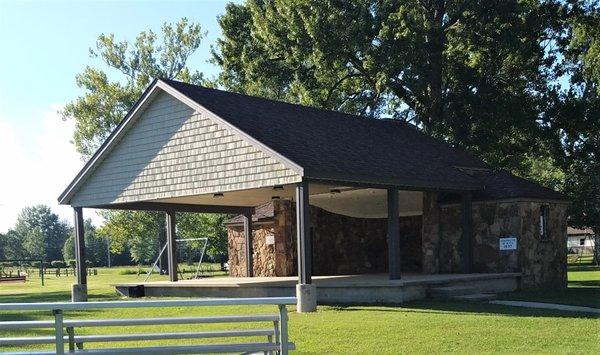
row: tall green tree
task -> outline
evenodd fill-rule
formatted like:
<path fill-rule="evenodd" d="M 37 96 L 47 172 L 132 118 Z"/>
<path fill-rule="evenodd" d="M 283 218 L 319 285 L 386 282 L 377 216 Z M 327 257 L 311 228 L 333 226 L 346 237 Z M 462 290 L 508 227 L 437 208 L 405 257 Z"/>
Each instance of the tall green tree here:
<path fill-rule="evenodd" d="M 117 41 L 113 34 L 99 36 L 95 48 L 90 50 L 91 58 L 100 58 L 105 66 L 122 75 L 110 77 L 105 69 L 90 67 L 76 77 L 76 84 L 84 90 L 84 94 L 65 106 L 63 113 L 63 119 L 74 119 L 76 123 L 74 142 L 77 150 L 86 159 L 90 157 L 99 145 L 122 119 L 127 112 L 154 78 L 176 79 L 197 84 L 211 85 L 203 77 L 202 73 L 189 68 L 187 62 L 191 55 L 198 49 L 205 34 L 199 25 L 184 18 L 175 24 L 165 23 L 162 27 L 160 37 L 152 31 L 141 32 L 133 42 Z M 159 249 L 164 243 L 164 215 L 159 213 L 143 212 L 109 211 L 103 214 L 107 223 L 97 232 L 102 236 L 110 239 L 112 252 L 117 253 L 129 251 L 133 260 L 137 263 L 149 263 L 155 259 Z"/>
<path fill-rule="evenodd" d="M 62 260 L 62 248 L 66 239 L 71 232 L 71 227 L 65 222 L 60 220 L 57 214 L 53 213 L 49 207 L 45 205 L 35 205 L 37 206 L 27 207 L 22 210 L 18 216 L 14 231 L 21 238 L 22 246 L 25 256 L 29 258 L 41 259 L 49 262 L 55 260 Z"/>
<path fill-rule="evenodd" d="M 425 131 L 471 151 L 495 166 L 505 167 L 528 176 L 530 165 L 522 163 L 522 156 L 545 156 L 547 148 L 540 138 L 545 135 L 542 110 L 548 82 L 554 79 L 555 52 L 548 44 L 558 36 L 564 9 L 557 1 L 547 1 L 385 0 L 322 1 L 318 0 L 249 0 L 242 4 L 229 4 L 224 15 L 218 19 L 224 34 L 214 49 L 214 61 L 222 68 L 219 83 L 231 90 L 320 107 L 376 117 L 386 116 L 410 121 Z"/>
<path fill-rule="evenodd" d="M 9 259 L 14 260 L 23 259 L 27 258 L 26 254 L 23 249 L 23 238 L 19 235 L 15 231 L 11 229 L 5 234 L 0 234 L 0 258 L 5 259 Z"/>
<path fill-rule="evenodd" d="M 90 49 L 90 57 L 102 59 L 104 67 L 120 73 L 120 76 L 109 75 L 106 70 L 89 66 L 81 73 L 76 76 L 76 85 L 83 90 L 84 94 L 66 105 L 62 113 L 63 119 L 74 119 L 76 124 L 74 135 L 74 142 L 77 150 L 86 159 L 90 157 L 113 129 L 123 118 L 152 80 L 156 78 L 178 79 L 186 82 L 197 83 L 204 82 L 202 73 L 190 70 L 187 64 L 189 57 L 196 51 L 205 35 L 199 24 L 190 23 L 185 17 L 175 24 L 165 23 L 162 27 L 160 37 L 151 30 L 140 33 L 133 42 L 117 41 L 113 34 L 99 35 L 95 48 Z"/>
<path fill-rule="evenodd" d="M 156 258 L 164 242 L 165 220 L 164 213 L 152 212 L 120 211 L 103 211 L 101 213 L 106 222 L 99 228 L 98 233 L 101 237 L 110 240 L 110 244 L 111 252 L 117 254 L 129 249 L 132 260 L 138 264 L 148 264 L 153 262 Z"/>
<path fill-rule="evenodd" d="M 559 128 L 556 133 L 556 142 L 554 154 L 565 173 L 565 191 L 572 199 L 569 212 L 571 225 L 578 227 L 589 227 L 594 230 L 596 237 L 596 246 L 595 255 L 596 263 L 600 263 L 600 89 L 600 4 L 596 1 L 582 1 L 573 5 L 571 11 L 573 15 L 566 24 L 566 35 L 559 43 L 564 59 L 564 76 L 568 78 L 568 87 L 558 92 L 554 98 L 553 107 L 549 115 Z"/>
<path fill-rule="evenodd" d="M 227 230 L 223 222 L 230 216 L 223 214 L 180 213 L 178 216 L 178 237 L 183 238 L 208 238 L 208 242 L 205 254 L 205 260 L 209 260 L 214 262 L 225 263 L 228 257 L 228 239 Z M 181 245 L 177 247 L 184 248 L 195 262 L 200 257 L 199 253 L 202 243 L 191 243 L 189 246 Z"/>
<path fill-rule="evenodd" d="M 102 237 L 97 233 L 96 229 L 92 223 L 91 219 L 86 219 L 84 222 L 84 231 L 86 250 L 86 260 L 91 262 L 92 266 L 106 266 L 108 263 L 108 250 L 107 239 Z M 71 260 L 75 259 L 75 252 L 74 233 L 71 233 L 64 243 L 63 250 L 63 256 L 65 261 Z"/>

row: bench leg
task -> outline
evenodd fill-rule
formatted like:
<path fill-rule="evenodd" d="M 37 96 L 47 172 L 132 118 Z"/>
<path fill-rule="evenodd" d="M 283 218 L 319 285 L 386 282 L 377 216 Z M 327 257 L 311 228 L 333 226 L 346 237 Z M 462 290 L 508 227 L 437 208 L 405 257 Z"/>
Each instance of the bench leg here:
<path fill-rule="evenodd" d="M 74 328 L 72 327 L 67 327 L 66 330 L 67 330 L 69 347 L 69 353 L 74 353 L 75 351 L 74 332 Z"/>

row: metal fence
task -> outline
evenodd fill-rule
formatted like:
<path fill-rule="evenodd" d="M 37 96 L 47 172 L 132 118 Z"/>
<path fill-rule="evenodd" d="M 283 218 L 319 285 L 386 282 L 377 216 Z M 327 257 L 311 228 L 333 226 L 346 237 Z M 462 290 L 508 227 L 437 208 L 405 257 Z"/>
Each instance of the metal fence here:
<path fill-rule="evenodd" d="M 16 353 L 12 352 L 2 354 L 64 354 L 66 344 L 68 353 L 105 354 L 132 353 L 157 354 L 224 353 L 244 353 L 259 352 L 287 354 L 295 345 L 288 340 L 288 319 L 286 305 L 296 304 L 296 297 L 274 297 L 269 298 L 201 299 L 179 300 L 123 301 L 64 303 L 0 303 L 0 311 L 51 311 L 54 319 L 37 321 L 10 321 L 0 322 L 0 330 L 31 329 L 49 328 L 54 330 L 54 336 L 0 338 L 0 349 L 5 346 L 15 346 L 39 344 L 54 344 L 54 351 L 48 351 Z M 278 312 L 271 314 L 241 315 L 195 317 L 135 318 L 125 319 L 65 319 L 63 311 L 117 308 L 184 307 L 232 306 L 235 305 L 273 305 L 278 307 Z M 268 328 L 226 330 L 212 331 L 143 333 L 124 334 L 84 335 L 76 335 L 77 328 L 126 326 L 223 323 L 224 324 L 243 323 L 249 322 L 268 322 L 273 325 Z M 114 342 L 163 340 L 168 339 L 195 339 L 228 338 L 233 337 L 265 337 L 265 341 L 256 342 L 165 346 L 125 347 L 114 347 Z M 83 350 L 85 343 L 110 343 L 110 347 Z"/>

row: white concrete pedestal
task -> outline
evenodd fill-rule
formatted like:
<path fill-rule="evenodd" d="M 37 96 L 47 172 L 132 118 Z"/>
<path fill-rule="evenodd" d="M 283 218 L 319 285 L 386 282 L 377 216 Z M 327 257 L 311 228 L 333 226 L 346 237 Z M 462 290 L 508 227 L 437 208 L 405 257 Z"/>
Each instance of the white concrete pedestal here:
<path fill-rule="evenodd" d="M 308 312 L 315 312 L 317 307 L 317 292 L 316 285 L 312 284 L 297 284 L 296 286 L 297 308 L 297 312 L 301 313 Z"/>
<path fill-rule="evenodd" d="M 88 295 L 87 290 L 87 284 L 72 284 L 72 302 L 87 302 Z"/>

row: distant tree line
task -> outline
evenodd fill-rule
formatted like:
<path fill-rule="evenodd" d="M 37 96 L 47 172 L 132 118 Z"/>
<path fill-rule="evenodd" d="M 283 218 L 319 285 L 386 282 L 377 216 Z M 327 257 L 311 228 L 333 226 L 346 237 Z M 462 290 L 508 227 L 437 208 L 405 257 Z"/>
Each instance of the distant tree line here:
<path fill-rule="evenodd" d="M 86 259 L 92 266 L 108 266 L 110 249 L 110 265 L 124 265 L 149 264 L 155 261 L 166 241 L 165 232 L 165 215 L 161 213 L 142 213 L 126 211 L 106 211 L 101 214 L 107 221 L 99 228 L 94 227 L 90 218 L 84 221 L 86 252 Z M 23 208 L 19 215 L 15 226 L 5 234 L 0 234 L 0 259 L 22 260 L 27 259 L 44 261 L 48 265 L 72 264 L 75 257 L 74 228 L 67 222 L 61 220 L 46 204 Z M 178 214 L 178 238 L 210 238 L 204 261 L 224 263 L 227 258 L 227 233 L 223 223 L 227 215 L 218 215 L 187 213 Z M 178 255 L 182 262 L 194 263 L 199 260 L 202 245 L 200 241 L 178 244 Z"/>

